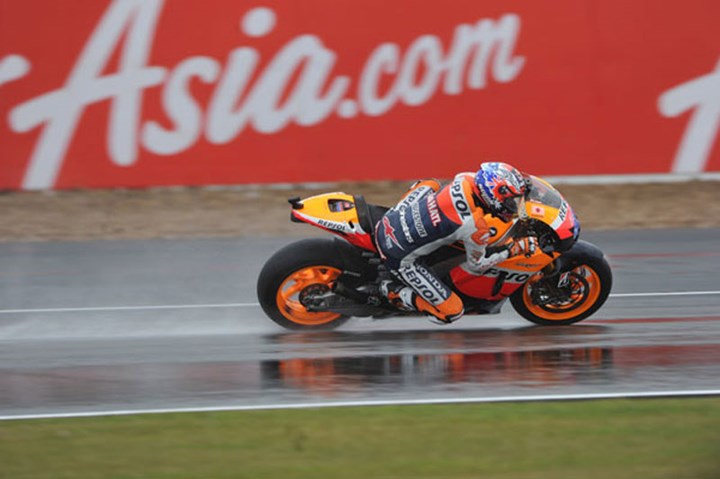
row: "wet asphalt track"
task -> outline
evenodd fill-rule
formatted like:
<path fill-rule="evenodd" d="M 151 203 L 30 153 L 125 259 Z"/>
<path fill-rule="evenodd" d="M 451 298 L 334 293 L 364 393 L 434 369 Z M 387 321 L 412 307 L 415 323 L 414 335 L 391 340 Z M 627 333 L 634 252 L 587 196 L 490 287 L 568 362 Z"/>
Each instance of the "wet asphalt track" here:
<path fill-rule="evenodd" d="M 287 333 L 268 320 L 255 302 L 255 280 L 264 261 L 288 239 L 219 239 L 0 244 L 0 414 L 1 418 L 179 409 L 184 410 L 264 407 L 282 405 L 484 400 L 540 397 L 720 392 L 720 229 L 586 233 L 584 237 L 606 251 L 616 274 L 612 299 L 589 321 L 569 327 L 535 327 L 515 314 L 510 305 L 498 316 L 469 316 L 449 327 L 434 326 L 421 317 L 381 321 L 353 320 L 335 333 Z"/>

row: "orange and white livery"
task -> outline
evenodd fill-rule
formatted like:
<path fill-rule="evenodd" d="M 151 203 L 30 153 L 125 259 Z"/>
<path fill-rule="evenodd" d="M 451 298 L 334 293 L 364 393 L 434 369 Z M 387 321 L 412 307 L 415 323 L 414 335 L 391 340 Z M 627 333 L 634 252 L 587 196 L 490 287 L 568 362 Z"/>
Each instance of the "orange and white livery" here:
<path fill-rule="evenodd" d="M 488 209 L 473 173 L 460 173 L 442 189 L 437 181 L 429 180 L 418 182 L 395 207 L 389 210 L 378 224 L 376 230 L 376 242 L 380 253 L 391 272 L 411 290 L 396 286 L 395 293 L 400 300 L 420 311 L 431 314 L 444 322 L 450 322 L 460 317 L 464 310 L 462 300 L 429 269 L 423 263 L 422 258 L 444 246 L 462 241 L 466 252 L 465 270 L 475 274 L 480 274 L 511 256 L 512 250 L 508 248 L 489 254 L 486 249 L 492 233 L 486 219 Z M 524 190 L 520 191 L 516 188 L 514 194 L 524 196 Z"/>

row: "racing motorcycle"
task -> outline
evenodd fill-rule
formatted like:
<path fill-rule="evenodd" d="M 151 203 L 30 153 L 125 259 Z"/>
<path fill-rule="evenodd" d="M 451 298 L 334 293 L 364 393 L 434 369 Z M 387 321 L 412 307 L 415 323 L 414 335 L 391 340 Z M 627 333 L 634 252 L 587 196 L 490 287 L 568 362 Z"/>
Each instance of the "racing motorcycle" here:
<path fill-rule="evenodd" d="M 485 215 L 491 237 L 487 248 L 490 253 L 498 250 L 514 239 L 532 236 L 538 239 L 538 248 L 533 254 L 509 258 L 480 275 L 470 273 L 460 266 L 465 260 L 465 250 L 462 242 L 444 246 L 423 258 L 424 264 L 434 270 L 464 301 L 466 315 L 497 314 L 508 300 L 522 317 L 538 325 L 568 325 L 583 320 L 597 311 L 607 299 L 612 286 L 612 272 L 604 255 L 598 247 L 579 238 L 580 224 L 570 205 L 554 187 L 539 177 L 529 176 L 530 190 L 523 210 L 513 222 L 506 223 L 491 215 Z M 297 241 L 277 251 L 265 264 L 258 278 L 257 291 L 260 304 L 267 316 L 282 327 L 292 330 L 332 329 L 339 326 L 352 317 L 371 317 L 379 319 L 415 314 L 395 308 L 379 291 L 379 281 L 391 277 L 381 259 L 374 241 L 375 227 L 389 208 L 367 203 L 364 196 L 333 192 L 302 199 L 298 197 L 290 199 L 292 221 L 309 224 L 334 234 L 335 238 L 314 238 Z"/>

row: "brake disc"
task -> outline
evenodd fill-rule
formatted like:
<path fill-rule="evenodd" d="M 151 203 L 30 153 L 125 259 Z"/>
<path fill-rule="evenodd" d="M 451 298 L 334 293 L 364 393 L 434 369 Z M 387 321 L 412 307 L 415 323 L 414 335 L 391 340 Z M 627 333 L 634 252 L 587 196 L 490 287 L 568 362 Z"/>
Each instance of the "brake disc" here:
<path fill-rule="evenodd" d="M 557 313 L 559 309 L 565 312 L 571 311 L 581 306 L 588 298 L 590 286 L 584 276 L 574 271 L 570 271 L 564 277 L 563 286 L 557 286 L 548 284 L 534 285 L 530 293 L 534 303 L 543 310 L 553 313 Z M 579 297 L 572 297 L 577 295 L 582 295 Z"/>

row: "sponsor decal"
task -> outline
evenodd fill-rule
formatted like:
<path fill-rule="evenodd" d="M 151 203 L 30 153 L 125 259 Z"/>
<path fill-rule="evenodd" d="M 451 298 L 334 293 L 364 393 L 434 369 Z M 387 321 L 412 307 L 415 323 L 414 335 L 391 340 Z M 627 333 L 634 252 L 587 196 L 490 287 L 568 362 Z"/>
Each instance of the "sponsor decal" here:
<path fill-rule="evenodd" d="M 419 235 L 423 238 L 427 237 L 427 232 L 423 224 L 422 217 L 420 210 L 420 204 L 416 201 L 411 207 L 413 221 L 415 228 Z"/>
<path fill-rule="evenodd" d="M 535 268 L 541 265 L 537 263 L 532 263 L 516 262 L 518 263 L 513 263 L 516 264 L 518 266 L 529 268 Z"/>
<path fill-rule="evenodd" d="M 417 265 L 418 271 L 422 273 L 425 278 L 436 288 L 440 291 L 443 291 L 445 288 L 434 275 L 429 272 L 426 268 L 421 265 Z"/>
<path fill-rule="evenodd" d="M 331 230 L 345 233 L 348 228 L 346 224 L 338 222 L 331 221 L 323 219 L 318 219 L 317 224 L 323 227 Z"/>
<path fill-rule="evenodd" d="M 395 235 L 395 230 L 392 226 L 387 216 L 385 216 L 382 221 L 384 229 L 384 233 L 386 237 L 386 244 L 389 250 L 391 248 L 393 243 L 399 248 L 404 251 L 404 250 L 397 239 Z"/>
<path fill-rule="evenodd" d="M 414 267 L 410 266 L 403 267 L 400 272 L 402 276 L 408 284 L 426 300 L 433 304 L 440 304 L 446 299 L 439 293 L 445 290 L 438 280 L 425 269 L 416 264 Z"/>
<path fill-rule="evenodd" d="M 408 226 L 405 213 L 407 208 L 402 208 L 399 212 L 399 218 L 402 230 L 405 237 L 408 243 L 413 244 L 415 240 L 412 235 Z"/>
<path fill-rule="evenodd" d="M 672 171 L 678 173 L 695 173 L 705 171 L 720 129 L 720 61 L 718 61 L 714 71 L 688 81 L 664 92 L 658 99 L 658 107 L 662 115 L 666 117 L 676 117 L 684 114 L 689 111 L 693 112 L 688 122 L 686 130 L 680 143 L 672 167 Z"/>
<path fill-rule="evenodd" d="M 568 207 L 567 202 L 563 201 L 563 202 L 559 211 L 558 216 L 560 220 L 561 223 L 565 221 L 567 217 Z"/>
<path fill-rule="evenodd" d="M 66 155 L 87 109 L 98 103 L 109 102 L 106 138 L 108 159 L 117 166 L 130 167 L 139 162 L 141 150 L 160 156 L 182 154 L 203 139 L 216 146 L 231 143 L 250 128 L 262 134 L 274 134 L 294 124 L 304 127 L 319 125 L 335 115 L 343 119 L 383 116 L 400 105 L 416 107 L 426 103 L 439 92 L 455 96 L 467 89 L 484 89 L 491 77 L 500 83 L 512 82 L 522 70 L 526 59 L 514 53 L 521 22 L 519 15 L 510 12 L 495 19 L 479 19 L 456 25 L 446 45 L 437 35 L 419 34 L 406 46 L 390 42 L 366 46 L 368 54 L 356 78 L 335 72 L 340 54 L 317 35 L 303 30 L 279 45 L 278 51 L 268 53 L 252 43 L 261 43 L 283 27 L 283 20 L 273 8 L 257 7 L 245 11 L 239 20 L 239 44 L 215 57 L 207 53 L 173 60 L 174 64 L 158 63 L 158 57 L 167 62 L 168 52 L 153 49 L 163 8 L 172 4 L 161 0 L 113 0 L 98 21 L 61 86 L 22 99 L 8 114 L 10 131 L 19 134 L 41 129 L 22 181 L 23 189 L 53 188 L 64 166 Z M 23 81 L 42 67 L 26 56 L 13 52 L 0 59 L 0 84 Z M 147 91 L 159 89 L 166 120 L 144 116 L 143 105 Z M 209 97 L 197 97 L 192 89 L 199 83 L 213 88 Z M 183 51 L 202 51 L 204 45 L 182 45 Z M 85 133 L 87 143 L 101 131 L 96 126 L 92 135 Z"/>
<path fill-rule="evenodd" d="M 415 201 L 425 189 L 426 188 L 420 187 L 422 188 L 417 188 L 408 194 L 408 196 L 403 199 L 400 204 L 404 207 L 406 207 Z"/>
<path fill-rule="evenodd" d="M 527 281 L 532 275 L 527 273 L 521 272 L 511 272 L 506 270 L 502 270 L 506 273 L 505 282 L 519 283 L 523 283 Z M 483 275 L 493 277 L 500 275 L 501 270 L 495 268 L 491 268 Z"/>
<path fill-rule="evenodd" d="M 186 2 L 163 0 L 107 0 L 86 3 L 88 8 L 64 8 L 58 0 L 4 1 L 0 10 L 0 148 L 0 190 L 94 187 L 131 187 L 354 180 L 451 175 L 468 167 L 468 163 L 495 152 L 529 173 L 541 175 L 580 175 L 719 171 L 720 37 L 717 33 L 720 2 L 667 0 L 659 9 L 647 9 L 642 2 L 590 2 L 603 6 L 588 13 L 585 2 L 564 1 L 562 16 L 529 0 L 513 2 L 444 1 L 441 16 L 433 2 L 395 0 L 390 11 L 380 2 L 305 1 L 301 10 L 293 0 L 265 2 L 212 1 L 212 7 L 201 11 Z M 572 63 L 577 50 L 576 37 L 606 49 L 603 57 Z M 599 17 L 622 26 L 633 17 L 647 19 L 630 28 L 616 28 L 611 39 L 595 27 Z M 619 102 L 594 103 L 575 99 L 610 95 Z M 606 77 L 607 68 L 626 74 Z M 534 74 L 525 76 L 530 61 Z M 432 224 L 442 224 L 436 213 Z M 481 190 L 488 203 L 491 193 Z"/>
<path fill-rule="evenodd" d="M 433 227 L 435 227 L 441 222 L 441 218 L 435 195 L 433 194 L 428 197 L 427 201 L 427 205 L 431 221 Z"/>
<path fill-rule="evenodd" d="M 558 228 L 566 221 L 568 214 L 569 208 L 567 202 L 563 201 L 563 202 L 558 212 L 558 216 L 554 219 L 550 226 L 554 229 Z"/>
<path fill-rule="evenodd" d="M 456 211 L 460 217 L 464 221 L 468 217 L 472 215 L 464 194 L 462 184 L 461 182 L 456 180 L 453 184 L 451 188 L 451 197 Z"/>
<path fill-rule="evenodd" d="M 564 272 L 566 273 L 562 273 L 558 281 L 558 287 L 564 287 L 568 285 L 570 281 L 571 276 L 571 272 Z M 582 272 L 582 276 L 586 276 L 586 275 L 583 270 Z"/>

